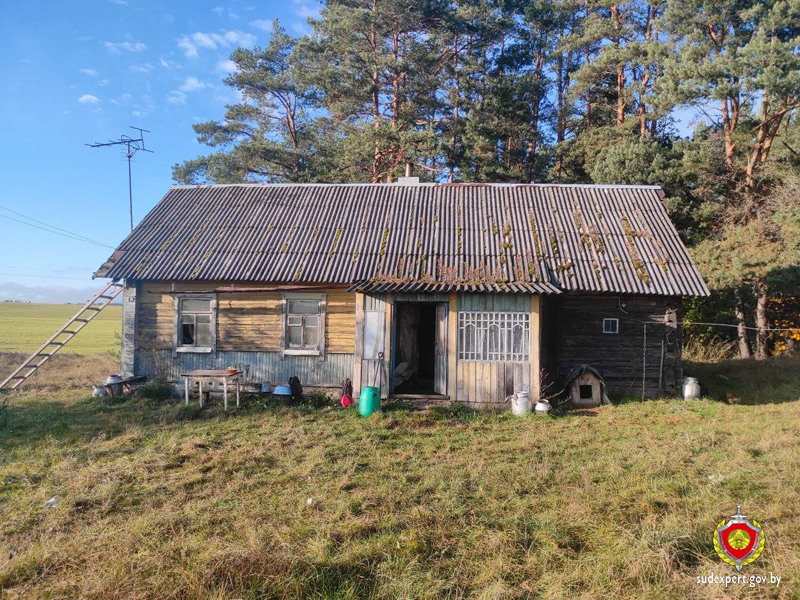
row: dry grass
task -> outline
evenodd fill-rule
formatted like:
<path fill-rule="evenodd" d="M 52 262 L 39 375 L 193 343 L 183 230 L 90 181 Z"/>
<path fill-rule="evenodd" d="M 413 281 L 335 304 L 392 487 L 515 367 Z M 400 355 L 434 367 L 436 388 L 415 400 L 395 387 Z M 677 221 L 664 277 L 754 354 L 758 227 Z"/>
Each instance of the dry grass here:
<path fill-rule="evenodd" d="M 38 391 L 45 391 L 82 390 L 90 392 L 92 385 L 96 385 L 104 381 L 108 375 L 119 371 L 119 357 L 111 352 L 105 352 L 88 356 L 59 353 L 52 358 L 38 371 L 24 383 L 23 392 Z M 0 381 L 14 371 L 30 355 L 22 352 L 0 352 Z"/>
<path fill-rule="evenodd" d="M 715 337 L 708 339 L 703 339 L 698 336 L 687 336 L 686 342 L 683 347 L 682 354 L 684 360 L 699 363 L 712 363 L 735 358 L 737 355 L 737 343 Z"/>
<path fill-rule="evenodd" d="M 634 598 L 797 597 L 800 494 L 797 484 L 800 405 L 729 406 L 709 401 L 634 402 L 564 416 L 517 419 L 507 414 L 475 415 L 469 412 L 391 410 L 363 420 L 352 410 L 252 406 L 225 418 L 214 405 L 207 411 L 134 399 L 109 406 L 75 391 L 56 394 L 33 392 L 14 400 L 9 428 L 0 433 L 0 598 L 180 599 L 235 598 Z M 767 543 L 762 558 L 744 569 L 746 574 L 777 573 L 784 577 L 780 589 L 697 585 L 697 575 L 736 573 L 715 556 L 710 538 L 715 526 L 739 504 L 765 528 Z M 61 506 L 47 511 L 43 503 L 56 494 Z"/>

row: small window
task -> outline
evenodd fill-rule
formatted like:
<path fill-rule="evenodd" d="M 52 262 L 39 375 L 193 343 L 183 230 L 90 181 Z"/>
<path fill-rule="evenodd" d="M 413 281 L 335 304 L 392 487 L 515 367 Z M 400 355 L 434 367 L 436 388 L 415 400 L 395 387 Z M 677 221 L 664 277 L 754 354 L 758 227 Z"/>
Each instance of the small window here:
<path fill-rule="evenodd" d="M 214 345 L 214 336 L 215 318 L 214 311 L 215 305 L 213 297 L 178 297 L 177 332 L 177 350 L 185 352 L 212 352 Z"/>
<path fill-rule="evenodd" d="M 324 295 L 320 294 L 310 295 L 284 295 L 285 309 L 284 352 L 290 354 L 319 354 L 324 346 L 324 322 L 325 302 Z"/>
<path fill-rule="evenodd" d="M 603 321 L 603 334 L 619 334 L 619 319 L 615 318 L 605 318 Z"/>

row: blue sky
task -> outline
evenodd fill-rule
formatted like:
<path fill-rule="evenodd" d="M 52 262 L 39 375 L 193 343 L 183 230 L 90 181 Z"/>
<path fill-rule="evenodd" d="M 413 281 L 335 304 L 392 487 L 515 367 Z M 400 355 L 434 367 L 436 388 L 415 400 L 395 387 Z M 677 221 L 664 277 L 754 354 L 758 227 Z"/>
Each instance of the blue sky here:
<path fill-rule="evenodd" d="M 134 217 L 137 222 L 156 204 L 171 183 L 171 166 L 206 151 L 196 142 L 191 123 L 222 117 L 225 104 L 236 101 L 235 94 L 220 82 L 229 70 L 228 56 L 236 46 L 266 45 L 272 20 L 278 18 L 291 34 L 309 31 L 305 19 L 318 13 L 319 5 L 313 0 L 218 2 L 211 1 L 97 0 L 72 2 L 27 0 L 0 3 L 0 221 L 0 300 L 81 301 L 103 282 L 91 280 L 91 273 L 109 256 L 111 249 L 52 234 L 9 219 L 25 220 L 20 214 L 115 247 L 129 231 L 126 163 L 121 151 L 112 148 L 90 149 L 83 144 L 132 134 L 131 125 L 151 130 L 145 141 L 156 153 L 138 155 L 133 163 Z"/>

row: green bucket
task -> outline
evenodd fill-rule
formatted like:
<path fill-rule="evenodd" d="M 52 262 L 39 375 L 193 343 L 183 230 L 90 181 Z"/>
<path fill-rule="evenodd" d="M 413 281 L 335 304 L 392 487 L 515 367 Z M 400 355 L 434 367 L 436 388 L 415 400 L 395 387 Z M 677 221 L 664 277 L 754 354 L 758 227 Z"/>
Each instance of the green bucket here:
<path fill-rule="evenodd" d="M 370 386 L 365 386 L 361 391 L 359 401 L 358 410 L 360 415 L 366 417 L 380 410 L 380 390 L 378 387 Z"/>

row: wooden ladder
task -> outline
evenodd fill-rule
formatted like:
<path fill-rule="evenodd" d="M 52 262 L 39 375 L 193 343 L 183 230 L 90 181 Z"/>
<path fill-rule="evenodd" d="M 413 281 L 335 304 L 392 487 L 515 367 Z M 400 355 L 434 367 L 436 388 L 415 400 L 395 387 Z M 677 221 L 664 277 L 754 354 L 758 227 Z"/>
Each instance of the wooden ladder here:
<path fill-rule="evenodd" d="M 113 281 L 108 284 L 89 301 L 70 319 L 45 343 L 10 375 L 0 383 L 0 392 L 6 392 L 14 390 L 20 386 L 57 352 L 62 348 L 122 292 L 124 284 Z M 7 412 L 9 401 L 9 394 L 3 394 L 3 400 L 0 406 L 0 416 Z"/>

